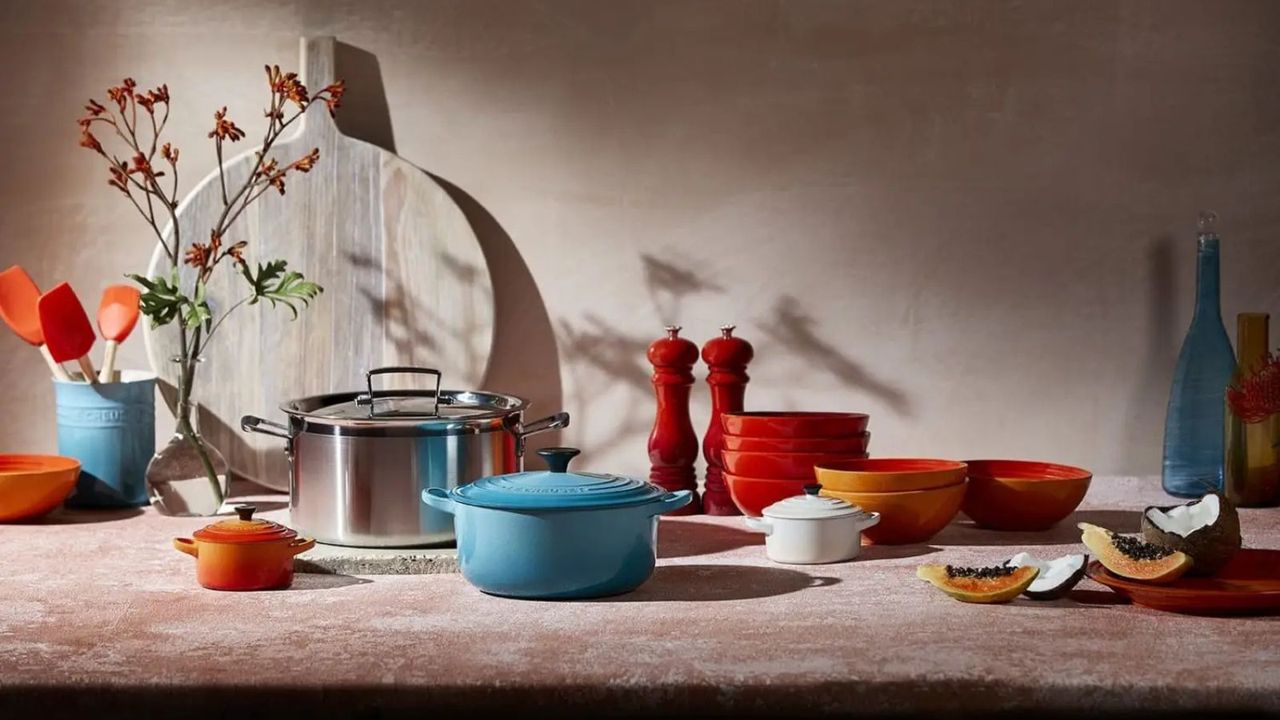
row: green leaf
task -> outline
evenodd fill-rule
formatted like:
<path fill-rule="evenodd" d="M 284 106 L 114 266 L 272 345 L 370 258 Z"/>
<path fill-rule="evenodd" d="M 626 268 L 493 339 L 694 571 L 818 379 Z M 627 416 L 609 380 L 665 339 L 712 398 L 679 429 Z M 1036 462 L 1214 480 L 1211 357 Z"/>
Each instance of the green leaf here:
<path fill-rule="evenodd" d="M 145 289 L 140 298 L 140 308 L 142 313 L 150 319 L 153 328 L 166 325 L 174 321 L 182 310 L 190 301 L 181 291 L 177 285 L 175 272 L 172 281 L 159 277 L 149 279 L 137 274 L 130 275 L 130 278 L 137 282 Z"/>
<path fill-rule="evenodd" d="M 302 274 L 295 271 L 287 271 L 287 261 L 278 259 L 269 262 L 265 265 L 258 264 L 256 273 L 252 272 L 246 263 L 241 266 L 242 274 L 252 287 L 252 294 L 248 304 L 255 304 L 264 298 L 274 307 L 282 305 L 289 309 L 293 320 L 298 317 L 298 304 L 308 306 L 310 301 L 323 292 L 323 288 L 316 283 L 306 280 Z"/>

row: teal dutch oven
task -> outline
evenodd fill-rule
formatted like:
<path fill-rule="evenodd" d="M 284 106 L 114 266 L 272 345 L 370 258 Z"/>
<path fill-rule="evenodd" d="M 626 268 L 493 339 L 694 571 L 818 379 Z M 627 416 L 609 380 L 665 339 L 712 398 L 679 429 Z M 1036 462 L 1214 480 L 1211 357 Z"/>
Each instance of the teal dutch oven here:
<path fill-rule="evenodd" d="M 692 500 L 691 490 L 671 492 L 635 478 L 567 471 L 570 460 L 580 452 L 572 448 L 548 448 L 537 452 L 547 463 L 548 471 L 531 471 L 483 478 L 449 491 L 435 487 L 423 491 L 422 499 L 428 506 L 454 515 L 460 568 L 464 577 L 481 591 L 494 595 L 534 599 L 572 599 L 614 595 L 632 591 L 650 577 L 655 566 L 658 516 L 686 505 Z"/>

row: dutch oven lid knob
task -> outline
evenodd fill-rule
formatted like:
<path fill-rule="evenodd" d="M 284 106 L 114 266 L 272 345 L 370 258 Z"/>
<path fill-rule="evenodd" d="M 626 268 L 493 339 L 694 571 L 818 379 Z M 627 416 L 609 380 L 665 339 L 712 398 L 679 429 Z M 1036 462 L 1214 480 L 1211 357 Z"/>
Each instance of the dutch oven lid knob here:
<path fill-rule="evenodd" d="M 566 473 L 570 462 L 573 458 L 580 454 L 580 450 L 576 448 L 564 447 L 552 447 L 538 450 L 537 454 L 544 459 L 550 472 L 557 473 Z"/>
<path fill-rule="evenodd" d="M 807 484 L 803 486 L 804 493 L 811 496 L 818 496 L 822 488 L 822 485 L 814 483 L 815 484 Z"/>
<path fill-rule="evenodd" d="M 234 509 L 241 521 L 251 521 L 253 514 L 256 510 L 256 506 L 252 504 L 239 504 L 234 507 Z"/>

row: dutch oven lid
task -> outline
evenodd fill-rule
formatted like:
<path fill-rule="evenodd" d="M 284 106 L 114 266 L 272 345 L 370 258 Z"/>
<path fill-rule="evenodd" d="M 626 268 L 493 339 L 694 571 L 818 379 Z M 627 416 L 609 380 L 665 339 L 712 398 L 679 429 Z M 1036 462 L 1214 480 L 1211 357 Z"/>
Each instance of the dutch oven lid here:
<path fill-rule="evenodd" d="M 613 507 L 643 504 L 664 496 L 666 491 L 647 482 L 633 478 L 603 474 L 568 472 L 568 464 L 580 451 L 574 448 L 546 448 L 537 452 L 548 464 L 548 471 L 530 471 L 483 478 L 453 490 L 456 500 L 465 504 L 500 509 L 576 509 Z"/>
<path fill-rule="evenodd" d="M 193 536 L 196 540 L 215 543 L 259 543 L 291 540 L 297 536 L 296 531 L 274 522 L 260 519 L 253 519 L 252 515 L 256 510 L 256 506 L 249 504 L 241 504 L 234 507 L 238 517 L 234 519 L 228 519 L 213 523 L 195 532 Z"/>
<path fill-rule="evenodd" d="M 837 498 L 818 495 L 822 488 L 821 484 L 808 484 L 803 486 L 804 494 L 790 497 L 774 503 L 763 509 L 762 514 L 767 517 L 783 519 L 823 519 L 865 514 L 860 507 Z"/>
<path fill-rule="evenodd" d="M 366 391 L 329 394 L 309 397 L 287 403 L 283 408 L 286 412 L 329 421 L 391 422 L 400 421 L 422 422 L 439 421 L 448 422 L 500 417 L 522 410 L 528 405 L 524 400 L 512 396 L 474 391 L 440 390 L 441 373 L 434 369 L 411 367 L 385 367 L 366 371 Z M 427 374 L 435 377 L 436 390 L 373 390 L 373 376 L 391 373 Z"/>

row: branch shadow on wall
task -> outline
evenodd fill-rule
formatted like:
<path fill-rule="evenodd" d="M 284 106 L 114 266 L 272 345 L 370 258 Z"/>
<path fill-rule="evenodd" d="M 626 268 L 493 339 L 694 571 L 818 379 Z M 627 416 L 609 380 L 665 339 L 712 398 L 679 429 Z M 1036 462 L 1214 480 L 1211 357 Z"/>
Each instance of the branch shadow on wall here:
<path fill-rule="evenodd" d="M 911 417 L 911 401 L 905 391 L 874 375 L 835 345 L 816 332 L 817 322 L 801 305 L 798 299 L 789 295 L 783 295 L 775 303 L 769 316 L 758 325 L 770 340 L 778 344 L 782 350 L 797 355 L 810 366 L 823 369 L 847 387 L 870 394 L 887 405 L 900 415 Z"/>

